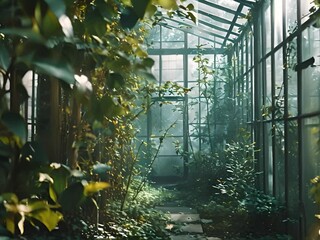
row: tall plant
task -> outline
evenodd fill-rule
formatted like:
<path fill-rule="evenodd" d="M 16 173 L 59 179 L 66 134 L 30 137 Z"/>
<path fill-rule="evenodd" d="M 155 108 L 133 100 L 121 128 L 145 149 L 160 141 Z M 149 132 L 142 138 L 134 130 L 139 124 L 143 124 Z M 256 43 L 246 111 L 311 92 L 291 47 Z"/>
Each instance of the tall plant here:
<path fill-rule="evenodd" d="M 15 216 L 19 216 L 18 227 L 22 233 L 24 220 L 34 223 L 30 217 L 35 209 L 39 214 L 36 218 L 51 230 L 56 226 L 61 219 L 57 209 L 63 206 L 62 202 L 77 203 L 83 198 L 107 187 L 107 183 L 76 181 L 72 178 L 74 169 L 80 168 L 85 179 L 99 181 L 103 176 L 105 181 L 109 181 L 114 190 L 121 191 L 124 174 L 123 169 L 132 156 L 127 147 L 132 140 L 131 110 L 135 107 L 134 102 L 141 94 L 143 83 L 142 78 L 152 79 L 150 72 L 153 62 L 148 56 L 144 48 L 143 40 L 146 29 L 140 23 L 146 19 L 159 20 L 155 14 L 161 8 L 167 10 L 170 16 L 178 12 L 189 19 L 193 17 L 190 8 L 179 6 L 176 1 L 157 0 L 143 1 L 81 1 L 15 0 L 5 0 L 0 2 L 0 85 L 0 173 L 0 202 L 5 213 L 5 223 L 8 230 L 14 233 Z M 59 135 L 58 129 L 51 129 L 35 143 L 28 143 L 25 120 L 20 114 L 20 109 L 28 98 L 26 87 L 22 78 L 30 70 L 39 75 L 39 85 L 45 81 L 50 83 L 50 98 L 49 103 L 50 127 L 56 127 L 67 130 Z M 52 171 L 45 171 L 49 162 L 61 162 L 62 176 L 55 178 Z M 43 200 L 42 212 L 37 208 L 22 208 L 30 203 L 33 195 Z M 37 189 L 28 192 L 20 187 L 26 178 L 17 176 L 32 177 L 32 181 L 27 181 L 29 187 Z M 61 137 L 67 146 L 58 145 L 56 139 Z M 57 113 L 64 116 L 64 122 L 58 122 Z M 46 183 L 43 191 L 38 191 L 39 183 Z M 48 219 L 57 219 L 48 227 Z M 55 154 L 64 149 L 68 153 Z M 59 190 L 52 190 L 51 186 L 58 186 Z M 106 163 L 112 166 L 111 170 L 107 167 Z M 46 145 L 45 151 L 40 145 Z M 64 164 L 68 164 L 71 169 L 67 168 Z M 106 168 L 110 171 L 108 176 Z"/>

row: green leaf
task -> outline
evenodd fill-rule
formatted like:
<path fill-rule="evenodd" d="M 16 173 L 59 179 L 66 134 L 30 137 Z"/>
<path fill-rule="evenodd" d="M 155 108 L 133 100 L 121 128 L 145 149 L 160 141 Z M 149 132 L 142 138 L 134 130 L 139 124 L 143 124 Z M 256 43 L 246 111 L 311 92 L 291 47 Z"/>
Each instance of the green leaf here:
<path fill-rule="evenodd" d="M 37 58 L 32 61 L 32 63 L 40 73 L 43 73 L 57 78 L 61 80 L 62 80 L 68 84 L 74 84 L 75 82 L 74 75 L 74 71 L 72 67 L 66 60 L 62 59 L 57 59 L 41 58 Z"/>
<path fill-rule="evenodd" d="M 44 163 L 48 163 L 49 161 L 47 156 L 42 146 L 42 145 L 37 142 L 27 142 L 23 147 L 21 150 L 21 158 L 27 158 L 31 161 L 35 163 L 43 164 Z"/>
<path fill-rule="evenodd" d="M 194 5 L 190 3 L 191 4 L 188 4 L 186 8 L 190 11 L 194 10 L 195 9 Z"/>
<path fill-rule="evenodd" d="M 112 88 L 118 89 L 122 87 L 125 83 L 124 79 L 122 75 L 118 73 L 111 73 L 108 78 L 107 80 L 107 84 L 110 89 L 114 89 Z"/>
<path fill-rule="evenodd" d="M 121 13 L 120 18 L 120 23 L 123 28 L 127 29 L 131 29 L 135 26 L 139 19 L 139 17 L 135 11 L 133 7 L 128 7 Z"/>
<path fill-rule="evenodd" d="M 31 217 L 36 219 L 45 225 L 49 231 L 51 231 L 56 227 L 63 216 L 60 212 L 51 210 L 51 209 L 47 207 L 33 212 L 31 214 L 27 214 Z"/>
<path fill-rule="evenodd" d="M 86 17 L 85 25 L 86 27 L 86 31 L 90 34 L 92 35 L 103 36 L 106 31 L 106 22 L 103 17 L 100 13 L 98 9 L 94 9 L 87 12 Z"/>
<path fill-rule="evenodd" d="M 54 163 L 53 163 L 49 165 L 52 169 L 50 173 L 49 174 L 52 178 L 54 182 L 53 183 L 53 188 L 56 194 L 59 195 L 67 188 L 68 183 L 68 179 L 71 175 L 71 173 L 70 169 L 66 166 L 62 164 Z"/>
<path fill-rule="evenodd" d="M 69 211 L 70 211 L 80 206 L 80 205 L 85 198 L 84 193 L 84 187 L 83 183 L 79 182 L 73 184 L 63 191 L 61 195 L 58 199 L 58 201 L 64 210 Z"/>
<path fill-rule="evenodd" d="M 7 71 L 11 61 L 11 57 L 9 52 L 8 49 L 8 48 L 4 42 L 5 41 L 1 41 L 0 44 L 0 68 L 1 68 L 6 71 Z"/>
<path fill-rule="evenodd" d="M 21 141 L 24 142 L 26 141 L 27 134 L 25 121 L 24 120 L 22 116 L 16 113 L 10 112 L 6 112 L 2 115 L 1 119 L 2 123 L 8 128 L 8 130 L 20 138 Z"/>
<path fill-rule="evenodd" d="M 95 193 L 99 191 L 107 188 L 110 187 L 110 184 L 106 182 L 92 182 L 88 183 L 88 184 L 84 186 L 84 195 L 86 196 L 90 196 Z"/>
<path fill-rule="evenodd" d="M 189 18 L 196 24 L 197 22 L 197 20 L 195 16 L 192 12 L 189 12 L 187 13 Z"/>
<path fill-rule="evenodd" d="M 151 18 L 157 11 L 157 7 L 152 4 L 148 3 L 150 4 L 148 5 L 146 10 L 145 13 L 144 17 L 147 18 Z"/>
<path fill-rule="evenodd" d="M 45 1 L 48 5 L 50 8 L 58 18 L 63 15 L 65 14 L 66 10 L 66 8 L 64 0 L 45 0 Z"/>
<path fill-rule="evenodd" d="M 52 200 L 56 203 L 58 202 L 58 198 L 56 193 L 54 189 L 52 184 L 50 184 L 49 187 L 49 195 Z"/>
<path fill-rule="evenodd" d="M 152 58 L 147 58 L 143 59 L 143 65 L 144 65 L 149 68 L 151 69 L 154 65 L 155 62 L 154 61 Z"/>
<path fill-rule="evenodd" d="M 7 157 L 11 157 L 14 153 L 13 149 L 9 146 L 11 145 L 6 144 L 1 141 L 1 136 L 0 139 L 0 156 Z M 1 161 L 1 157 L 0 159 Z"/>
<path fill-rule="evenodd" d="M 4 29 L 0 29 L 0 33 L 2 33 L 6 35 L 14 35 L 29 39 L 30 40 L 38 43 L 43 44 L 45 43 L 45 39 L 38 33 L 31 29 L 25 28 L 2 28 Z"/>
<path fill-rule="evenodd" d="M 178 8 L 178 6 L 176 0 L 153 0 L 154 4 L 157 5 L 158 5 L 164 8 L 164 9 L 171 10 L 177 10 Z"/>
<path fill-rule="evenodd" d="M 144 16 L 147 8 L 149 4 L 150 0 L 132 0 L 132 5 L 135 12 L 140 19 L 142 19 Z"/>
<path fill-rule="evenodd" d="M 62 28 L 57 17 L 56 16 L 51 10 L 48 10 L 42 20 L 41 29 L 42 34 L 47 38 L 49 38 L 53 36 L 61 35 L 62 33 Z"/>
<path fill-rule="evenodd" d="M 0 202 L 1 204 L 4 200 L 5 201 L 9 203 L 12 203 L 17 204 L 19 201 L 17 196 L 13 193 L 4 193 L 0 195 Z"/>
<path fill-rule="evenodd" d="M 95 3 L 97 7 L 98 10 L 103 17 L 108 20 L 112 20 L 112 19 L 115 15 L 116 14 L 114 10 L 113 12 L 113 7 L 110 1 L 98 0 L 96 0 Z"/>

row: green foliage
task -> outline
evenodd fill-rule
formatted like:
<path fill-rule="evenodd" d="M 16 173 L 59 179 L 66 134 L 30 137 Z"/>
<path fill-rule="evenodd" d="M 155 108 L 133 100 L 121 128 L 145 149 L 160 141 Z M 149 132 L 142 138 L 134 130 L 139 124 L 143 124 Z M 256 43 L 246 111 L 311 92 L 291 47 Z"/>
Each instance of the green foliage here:
<path fill-rule="evenodd" d="M 105 198 L 120 200 L 124 198 L 124 188 L 134 154 L 132 143 L 136 132 L 133 128 L 133 121 L 138 115 L 133 109 L 139 108 L 136 103 L 140 101 L 146 103 L 138 111 L 145 111 L 149 106 L 146 99 L 156 91 L 150 81 L 154 80 L 151 71 L 154 61 L 149 58 L 144 45 L 144 37 L 148 30 L 141 24 L 145 21 L 157 22 L 155 15 L 165 11 L 171 16 L 178 13 L 195 21 L 192 3 L 186 6 L 178 5 L 176 1 L 160 0 L 133 1 L 127 0 L 104 1 L 100 0 L 88 1 L 17 0 L 16 1 L 5 0 L 0 3 L 0 139 L 0 197 L 13 196 L 9 202 L 1 201 L 1 213 L 8 221 L 6 226 L 9 231 L 16 234 L 16 224 L 22 233 L 25 225 L 33 225 L 40 229 L 43 224 L 51 232 L 58 224 L 64 213 L 66 220 L 71 213 L 78 213 L 79 208 L 86 204 L 88 198 L 93 200 L 96 210 L 105 204 L 96 202 L 97 192 L 109 188 L 103 192 Z M 48 106 L 40 101 L 37 107 L 37 114 L 47 114 L 41 112 L 43 108 L 48 108 L 50 118 L 55 110 L 60 112 L 59 116 L 55 115 L 50 121 L 59 124 L 59 130 L 63 129 L 62 140 L 55 136 L 37 136 L 37 142 L 27 142 L 27 127 L 24 119 L 19 113 L 29 96 L 22 78 L 30 70 L 39 76 L 39 86 L 43 80 L 56 84 L 61 91 L 51 92 L 50 99 L 59 102 L 58 106 Z M 46 151 L 42 147 L 47 141 L 49 137 L 49 142 L 56 144 L 60 141 L 67 146 L 46 146 Z M 48 150 L 59 150 L 58 159 L 52 159 Z M 37 208 L 27 209 L 34 198 L 38 199 Z M 136 226 L 142 222 L 135 221 L 132 225 L 132 232 L 140 230 Z M 37 131 L 41 133 L 41 121 L 37 118 Z M 146 223 L 146 228 L 152 232 L 151 226 Z M 81 171 L 73 170 L 78 167 Z M 151 239 L 156 239 L 154 234 Z"/>
<path fill-rule="evenodd" d="M 219 190 L 222 195 L 226 196 L 226 201 L 234 201 L 236 202 L 243 199 L 254 187 L 255 179 L 257 175 L 255 171 L 255 162 L 254 157 L 255 149 L 254 144 L 247 144 L 236 142 L 238 143 L 227 144 L 223 157 L 225 166 L 225 176 L 217 181 L 220 182 L 214 187 Z"/>
<path fill-rule="evenodd" d="M 56 227 L 58 223 L 62 218 L 62 214 L 58 211 L 54 210 L 60 206 L 56 205 L 51 205 L 47 202 L 42 200 L 28 199 L 24 199 L 19 201 L 17 196 L 12 193 L 5 193 L 0 196 L 0 204 L 5 208 L 6 212 L 1 218 L 4 220 L 7 230 L 13 234 L 17 231 L 15 229 L 17 225 L 21 234 L 25 233 L 24 232 L 24 225 L 26 220 L 36 225 L 35 220 L 37 220 L 46 226 L 49 231 L 51 231 Z"/>

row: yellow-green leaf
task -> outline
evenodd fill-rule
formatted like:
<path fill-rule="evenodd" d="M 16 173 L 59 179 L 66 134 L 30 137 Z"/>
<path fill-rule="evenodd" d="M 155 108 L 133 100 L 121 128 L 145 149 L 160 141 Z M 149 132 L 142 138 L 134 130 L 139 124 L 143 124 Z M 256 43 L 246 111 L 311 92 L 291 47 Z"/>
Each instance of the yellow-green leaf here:
<path fill-rule="evenodd" d="M 54 189 L 53 188 L 53 187 L 50 183 L 49 190 L 49 194 L 51 199 L 52 199 L 56 204 L 58 200 L 57 195 Z"/>
<path fill-rule="evenodd" d="M 110 184 L 106 182 L 92 182 L 88 183 L 85 187 L 84 185 L 84 194 L 85 196 L 89 196 L 97 192 L 106 188 L 110 187 Z"/>
<path fill-rule="evenodd" d="M 155 0 L 153 1 L 155 5 L 158 5 L 164 8 L 164 9 L 171 10 L 177 10 L 178 8 L 177 2 L 174 0 Z"/>
<path fill-rule="evenodd" d="M 15 225 L 14 218 L 14 214 L 9 214 L 5 220 L 6 224 L 6 226 L 7 230 L 13 234 L 15 233 Z"/>
<path fill-rule="evenodd" d="M 52 210 L 48 208 L 49 209 L 44 209 L 37 211 L 33 212 L 30 216 L 38 220 L 46 226 L 49 231 L 52 231 L 57 225 L 62 218 L 63 216 L 60 212 L 56 211 L 52 211 Z"/>

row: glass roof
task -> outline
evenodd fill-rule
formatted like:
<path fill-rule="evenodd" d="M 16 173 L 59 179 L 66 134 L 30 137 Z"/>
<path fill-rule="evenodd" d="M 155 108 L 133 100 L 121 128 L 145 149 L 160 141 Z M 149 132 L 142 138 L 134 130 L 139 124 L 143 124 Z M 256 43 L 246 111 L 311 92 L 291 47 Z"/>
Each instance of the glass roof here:
<path fill-rule="evenodd" d="M 194 24 L 191 20 L 185 19 L 174 19 L 166 18 L 166 24 L 168 27 L 179 28 L 179 29 L 215 43 L 216 48 L 223 48 L 235 41 L 239 35 L 239 28 L 246 23 L 245 17 L 256 2 L 255 0 L 189 0 L 189 2 L 193 4 L 195 8 L 195 12 L 198 23 Z"/>

